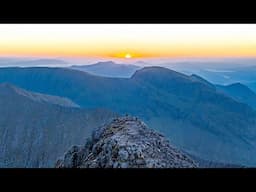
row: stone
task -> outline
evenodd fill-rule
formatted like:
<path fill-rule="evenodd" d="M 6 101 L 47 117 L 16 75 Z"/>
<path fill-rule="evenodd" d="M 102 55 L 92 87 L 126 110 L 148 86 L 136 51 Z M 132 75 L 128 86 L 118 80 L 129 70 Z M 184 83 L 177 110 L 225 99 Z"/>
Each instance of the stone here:
<path fill-rule="evenodd" d="M 128 160 L 129 155 L 127 151 L 123 149 L 122 149 L 118 152 L 119 158 L 121 161 L 125 161 Z"/>
<path fill-rule="evenodd" d="M 58 160 L 55 167 L 64 168 L 68 167 L 77 168 L 194 168 L 199 166 L 190 156 L 184 154 L 171 144 L 170 141 L 165 138 L 160 134 L 153 130 L 148 128 L 145 123 L 136 118 L 127 116 L 125 117 L 121 117 L 114 119 L 108 124 L 102 126 L 94 131 L 91 138 L 87 142 L 83 147 L 72 147 L 64 156 L 64 160 Z"/>
<path fill-rule="evenodd" d="M 120 168 L 129 168 L 129 164 L 127 162 L 124 162 L 120 163 Z"/>

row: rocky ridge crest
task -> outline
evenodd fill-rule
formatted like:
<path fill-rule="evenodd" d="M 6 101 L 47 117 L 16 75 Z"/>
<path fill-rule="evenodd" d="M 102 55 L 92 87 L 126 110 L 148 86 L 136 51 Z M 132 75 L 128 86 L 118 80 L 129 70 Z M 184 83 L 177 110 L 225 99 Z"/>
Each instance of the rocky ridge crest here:
<path fill-rule="evenodd" d="M 56 168 L 193 168 L 199 166 L 190 157 L 184 154 L 170 144 L 170 143 L 165 137 L 153 130 L 148 128 L 143 122 L 134 117 L 122 117 L 114 119 L 108 124 L 101 127 L 94 131 L 91 138 L 87 140 L 86 144 L 83 146 L 74 146 L 67 152 L 65 154 L 63 159 L 59 159 L 56 164 Z"/>

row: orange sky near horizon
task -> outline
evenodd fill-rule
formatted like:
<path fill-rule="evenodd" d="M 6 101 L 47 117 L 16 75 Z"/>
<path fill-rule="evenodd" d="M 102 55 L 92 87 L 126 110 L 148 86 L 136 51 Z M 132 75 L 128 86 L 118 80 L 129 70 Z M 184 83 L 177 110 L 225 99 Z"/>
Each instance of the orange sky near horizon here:
<path fill-rule="evenodd" d="M 256 57 L 256 24 L 0 24 L 0 56 L 61 56 L 84 57 L 121 58 L 133 59 L 131 58 L 147 58 L 168 57 L 172 58 L 183 57 Z"/>

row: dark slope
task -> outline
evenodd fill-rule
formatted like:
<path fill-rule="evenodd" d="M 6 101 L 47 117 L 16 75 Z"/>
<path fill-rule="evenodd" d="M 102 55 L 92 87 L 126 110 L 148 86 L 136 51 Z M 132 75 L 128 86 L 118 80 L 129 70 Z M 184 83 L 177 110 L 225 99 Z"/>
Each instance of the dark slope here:
<path fill-rule="evenodd" d="M 71 107 L 64 107 L 56 104 L 57 97 L 52 104 L 49 100 L 43 102 L 36 97 L 32 98 L 39 95 L 33 93 L 29 94 L 29 92 L 13 86 L 9 84 L 0 84 L 0 163 L 0 167 L 46 167 L 53 166 L 54 161 L 71 145 L 75 143 L 80 144 L 90 135 L 93 128 L 97 127 L 108 120 L 115 115 L 107 110 L 88 110 Z M 39 94 L 45 99 L 51 97 L 51 96 Z"/>
<path fill-rule="evenodd" d="M 231 97 L 239 102 L 245 103 L 252 107 L 252 108 L 256 109 L 256 95 L 251 89 L 244 85 L 240 83 L 236 83 L 229 85 L 225 86 L 221 85 L 216 85 L 216 88 L 222 93 L 227 95 Z"/>
<path fill-rule="evenodd" d="M 79 109 L 79 105 L 76 104 L 69 99 L 56 96 L 47 95 L 33 92 L 29 91 L 16 87 L 11 84 L 7 83 L 0 83 L 0 89 L 2 92 L 3 93 L 8 93 L 12 92 L 13 93 L 27 98 L 33 101 L 35 101 L 41 103 L 52 104 L 61 106 L 66 107 L 78 107 Z"/>
<path fill-rule="evenodd" d="M 196 81 L 204 84 L 211 87 L 212 88 L 216 87 L 215 86 L 203 78 L 195 74 L 192 74 L 190 77 L 190 78 L 192 81 Z"/>

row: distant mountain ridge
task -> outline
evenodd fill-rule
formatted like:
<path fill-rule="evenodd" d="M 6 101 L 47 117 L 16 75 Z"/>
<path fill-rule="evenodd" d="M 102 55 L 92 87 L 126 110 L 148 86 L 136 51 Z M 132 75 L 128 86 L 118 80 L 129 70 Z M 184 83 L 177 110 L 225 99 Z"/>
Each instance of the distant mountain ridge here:
<path fill-rule="evenodd" d="M 255 92 L 256 92 L 256 67 L 254 64 L 250 66 L 246 66 L 240 65 L 236 66 L 232 66 L 232 62 L 230 67 L 227 66 L 229 65 L 225 65 L 228 67 L 223 68 L 203 69 L 197 71 L 197 74 L 215 84 L 224 85 L 239 83 L 243 84 L 247 86 Z"/>
<path fill-rule="evenodd" d="M 206 85 L 215 89 L 220 93 L 232 98 L 238 102 L 240 102 L 246 104 L 254 109 L 256 109 L 256 93 L 247 86 L 241 83 L 235 83 L 227 85 L 221 85 L 215 84 L 217 85 L 212 84 L 203 78 L 197 75 L 194 74 L 190 76 L 193 80 L 198 81 L 205 84 Z"/>
<path fill-rule="evenodd" d="M 225 85 L 227 86 L 221 85 L 216 85 L 217 89 L 224 94 L 225 94 L 233 98 L 239 102 L 245 103 L 252 107 L 252 108 L 256 109 L 256 93 L 251 90 L 251 89 L 244 85 L 240 83 L 233 83 L 235 84 Z"/>
<path fill-rule="evenodd" d="M 34 66 L 32 67 L 39 66 L 52 66 L 59 65 L 57 66 L 65 65 L 69 64 L 66 61 L 58 59 L 12 59 L 12 58 L 10 59 L 6 58 L 8 59 L 4 59 L 0 60 L 0 66 L 3 67 L 10 66 L 15 67 L 19 66 L 20 67 L 29 67 Z"/>
<path fill-rule="evenodd" d="M 79 108 L 80 106 L 76 104 L 69 99 L 56 96 L 47 95 L 38 93 L 30 92 L 20 88 L 16 87 L 13 85 L 9 83 L 0 83 L 0 90 L 6 92 L 11 92 L 18 95 L 23 96 L 34 101 L 42 103 L 52 104 L 61 106 L 66 107 L 77 107 Z"/>
<path fill-rule="evenodd" d="M 192 80 L 200 82 L 204 84 L 213 88 L 215 87 L 215 86 L 203 78 L 195 74 L 193 74 L 190 76 Z"/>
<path fill-rule="evenodd" d="M 107 61 L 105 62 L 99 62 L 95 64 L 85 65 L 75 65 L 71 66 L 71 69 L 74 69 L 91 73 L 96 75 L 108 77 L 119 77 L 128 78 L 137 70 L 141 68 L 141 67 L 135 65 L 127 64 L 119 64 L 115 63 L 112 61 Z"/>

